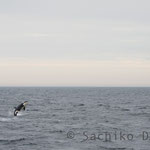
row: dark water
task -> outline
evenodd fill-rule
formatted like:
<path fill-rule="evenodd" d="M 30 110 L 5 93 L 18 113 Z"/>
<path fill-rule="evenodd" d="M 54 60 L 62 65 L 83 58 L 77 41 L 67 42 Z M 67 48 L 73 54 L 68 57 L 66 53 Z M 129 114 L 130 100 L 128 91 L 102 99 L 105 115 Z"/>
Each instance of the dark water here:
<path fill-rule="evenodd" d="M 149 150 L 150 144 L 150 88 L 71 88 L 0 88 L 0 149 L 15 150 Z M 13 117 L 13 108 L 17 105 L 26 100 L 29 101 L 26 111 L 22 111 L 17 117 Z"/>

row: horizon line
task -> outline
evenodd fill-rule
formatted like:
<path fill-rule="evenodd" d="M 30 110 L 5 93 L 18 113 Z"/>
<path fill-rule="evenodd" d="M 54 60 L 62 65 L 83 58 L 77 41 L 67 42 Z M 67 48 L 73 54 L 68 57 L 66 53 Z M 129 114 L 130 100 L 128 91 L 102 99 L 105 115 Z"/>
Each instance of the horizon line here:
<path fill-rule="evenodd" d="M 39 88 L 37 87 L 43 88 L 47 88 L 45 87 L 50 88 L 64 88 L 62 87 L 67 88 L 75 88 L 73 87 L 81 88 L 79 87 L 83 88 L 87 88 L 85 87 L 89 88 L 87 87 L 92 88 L 150 88 L 150 86 L 4 86 L 0 86 L 0 88 L 1 88 L 5 87 L 3 88 L 7 87 L 9 88 L 10 87 L 10 88 L 17 87 L 24 88 L 28 87 L 26 88 L 30 87 L 34 87 L 37 88 L 35 87 Z"/>

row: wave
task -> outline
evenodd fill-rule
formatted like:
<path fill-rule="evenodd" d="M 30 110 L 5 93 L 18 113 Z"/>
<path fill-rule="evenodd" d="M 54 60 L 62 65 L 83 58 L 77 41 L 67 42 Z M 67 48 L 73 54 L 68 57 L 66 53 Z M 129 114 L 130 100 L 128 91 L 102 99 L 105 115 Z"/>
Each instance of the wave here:
<path fill-rule="evenodd" d="M 13 120 L 13 118 L 0 118 L 0 122 L 8 122 Z"/>
<path fill-rule="evenodd" d="M 0 143 L 3 143 L 8 144 L 17 142 L 27 140 L 24 138 L 20 138 L 18 139 L 14 139 L 10 140 L 6 139 L 0 139 Z"/>
<path fill-rule="evenodd" d="M 129 115 L 134 116 L 149 116 L 149 113 L 143 112 L 139 113 L 129 113 Z"/>
<path fill-rule="evenodd" d="M 126 147 L 120 148 L 111 148 L 100 146 L 101 149 L 106 150 L 135 150 L 132 148 L 124 148 Z"/>

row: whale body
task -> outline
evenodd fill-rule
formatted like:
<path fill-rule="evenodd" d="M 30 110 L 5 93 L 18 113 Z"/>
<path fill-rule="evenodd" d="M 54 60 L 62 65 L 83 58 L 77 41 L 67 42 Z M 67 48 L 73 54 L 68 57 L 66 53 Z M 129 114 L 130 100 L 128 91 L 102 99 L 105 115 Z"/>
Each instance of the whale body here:
<path fill-rule="evenodd" d="M 22 103 L 16 107 L 13 108 L 15 108 L 14 112 L 14 116 L 17 116 L 18 112 L 22 110 L 25 110 L 26 104 L 27 106 L 28 101 L 26 101 Z"/>

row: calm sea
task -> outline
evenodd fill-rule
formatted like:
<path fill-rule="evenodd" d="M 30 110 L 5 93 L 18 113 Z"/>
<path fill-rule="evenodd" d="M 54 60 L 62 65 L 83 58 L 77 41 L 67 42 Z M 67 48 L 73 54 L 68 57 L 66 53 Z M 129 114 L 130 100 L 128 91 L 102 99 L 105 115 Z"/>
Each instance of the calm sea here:
<path fill-rule="evenodd" d="M 99 88 L 95 87 L 90 88 L 78 87 L 59 87 L 61 88 L 53 87 L 19 87 L 1 87 L 0 90 L 0 150 L 74 150 L 150 150 L 150 88 Z M 25 111 L 20 112 L 18 116 L 14 118 L 13 113 L 14 107 L 25 101 L 29 101 Z"/>

